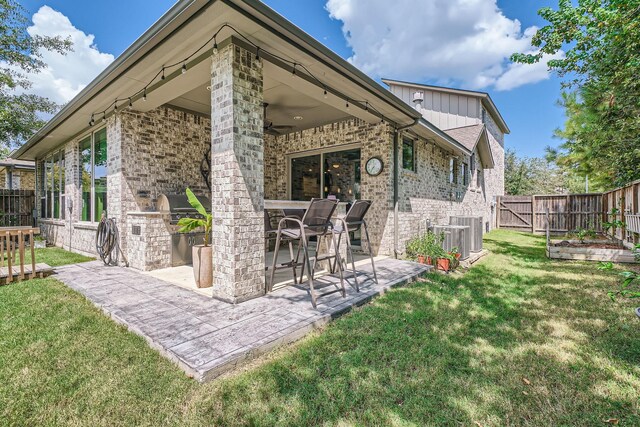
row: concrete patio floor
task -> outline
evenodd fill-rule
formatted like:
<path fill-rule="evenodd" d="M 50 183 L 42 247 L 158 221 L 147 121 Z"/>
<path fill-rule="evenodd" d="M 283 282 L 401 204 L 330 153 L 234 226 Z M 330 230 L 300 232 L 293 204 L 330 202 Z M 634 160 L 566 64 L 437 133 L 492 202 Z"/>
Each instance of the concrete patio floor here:
<path fill-rule="evenodd" d="M 264 296 L 236 305 L 223 302 L 132 269 L 120 267 L 107 267 L 99 261 L 77 264 L 56 268 L 54 276 L 71 288 L 81 293 L 113 319 L 147 340 L 150 345 L 179 366 L 189 375 L 201 382 L 210 380 L 243 363 L 278 346 L 297 340 L 316 328 L 393 287 L 407 284 L 426 272 L 428 267 L 415 263 L 387 258 L 376 262 L 379 285 L 374 283 L 370 264 L 365 263 L 357 268 L 361 291 L 357 292 L 349 283 L 354 283 L 351 275 L 346 273 L 347 298 L 342 298 L 339 292 L 319 299 L 317 309 L 313 308 L 306 286 L 286 286 Z M 336 275 L 326 275 L 316 280 L 317 287 L 332 286 L 339 281 Z"/>

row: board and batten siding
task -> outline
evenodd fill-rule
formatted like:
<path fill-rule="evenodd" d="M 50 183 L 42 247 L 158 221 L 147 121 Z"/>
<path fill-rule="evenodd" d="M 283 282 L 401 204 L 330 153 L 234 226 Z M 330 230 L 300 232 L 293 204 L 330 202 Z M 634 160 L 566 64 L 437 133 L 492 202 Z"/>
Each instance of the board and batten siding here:
<path fill-rule="evenodd" d="M 390 85 L 389 89 L 395 95 L 408 104 L 413 106 L 413 94 L 417 91 L 422 91 L 424 95 L 421 112 L 424 118 L 438 127 L 444 130 L 459 127 L 477 124 L 481 123 L 481 103 L 478 98 L 464 95 L 444 93 L 421 88 L 416 88 L 394 85 Z"/>

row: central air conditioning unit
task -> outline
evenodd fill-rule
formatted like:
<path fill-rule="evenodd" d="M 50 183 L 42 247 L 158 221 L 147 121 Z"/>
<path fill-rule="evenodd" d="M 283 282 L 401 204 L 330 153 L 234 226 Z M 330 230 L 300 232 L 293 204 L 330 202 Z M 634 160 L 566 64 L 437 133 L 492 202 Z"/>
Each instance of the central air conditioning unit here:
<path fill-rule="evenodd" d="M 469 227 L 465 226 L 451 225 L 435 225 L 431 228 L 435 234 L 444 234 L 443 248 L 448 252 L 457 247 L 461 255 L 461 260 L 467 259 L 470 255 L 468 242 L 470 233 Z"/>
<path fill-rule="evenodd" d="M 468 244 L 471 252 L 480 252 L 483 247 L 482 237 L 483 235 L 483 216 L 450 216 L 450 224 L 454 225 L 467 226 L 470 230 L 470 240 Z"/>

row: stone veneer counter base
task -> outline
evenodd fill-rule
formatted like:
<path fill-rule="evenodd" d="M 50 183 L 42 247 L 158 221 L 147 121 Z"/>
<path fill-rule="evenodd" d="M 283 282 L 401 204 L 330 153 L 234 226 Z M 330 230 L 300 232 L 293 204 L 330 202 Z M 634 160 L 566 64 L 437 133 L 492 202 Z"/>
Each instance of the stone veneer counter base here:
<path fill-rule="evenodd" d="M 318 300 L 318 309 L 313 309 L 306 286 L 288 286 L 261 297 L 234 305 L 210 298 L 131 269 L 119 267 L 107 267 L 98 261 L 71 265 L 57 268 L 55 277 L 71 288 L 81 293 L 113 319 L 147 340 L 150 346 L 175 363 L 189 375 L 201 382 L 210 380 L 278 346 L 296 341 L 314 329 L 383 293 L 393 287 L 405 285 L 427 272 L 429 267 L 411 262 L 392 259 L 384 259 L 376 263 L 379 285 L 373 281 L 370 266 L 359 266 L 360 294 L 347 284 L 347 298 L 342 298 L 338 292 Z M 339 281 L 334 274 L 317 279 L 319 286 L 330 286 Z M 350 278 L 350 272 L 345 272 L 346 278 Z"/>

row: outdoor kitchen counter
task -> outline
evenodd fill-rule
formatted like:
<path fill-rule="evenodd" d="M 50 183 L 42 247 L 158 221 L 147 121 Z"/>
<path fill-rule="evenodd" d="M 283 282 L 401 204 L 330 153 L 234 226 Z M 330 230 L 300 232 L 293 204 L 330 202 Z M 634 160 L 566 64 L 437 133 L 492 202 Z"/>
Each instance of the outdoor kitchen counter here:
<path fill-rule="evenodd" d="M 308 209 L 311 201 L 303 201 L 281 200 L 264 200 L 264 209 L 270 210 L 291 209 Z M 336 214 L 341 215 L 346 214 L 346 210 L 347 202 L 339 202 L 337 207 Z"/>

